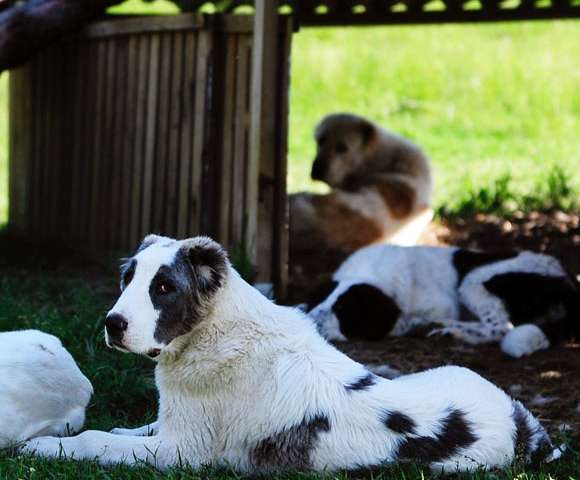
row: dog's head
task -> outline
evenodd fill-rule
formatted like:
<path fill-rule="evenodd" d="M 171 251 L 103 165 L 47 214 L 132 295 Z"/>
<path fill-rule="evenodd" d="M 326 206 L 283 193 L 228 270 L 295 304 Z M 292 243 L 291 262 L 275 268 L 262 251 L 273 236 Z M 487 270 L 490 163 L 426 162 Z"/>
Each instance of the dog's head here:
<path fill-rule="evenodd" d="M 227 280 L 229 261 L 225 252 L 221 246 L 207 237 L 197 237 L 181 241 L 149 234 L 144 240 L 133 257 L 126 260 L 121 267 L 121 295 L 107 315 L 105 322 L 106 345 L 123 350 L 155 357 L 176 338 L 188 333 L 206 317 L 215 303 L 216 296 Z"/>
<path fill-rule="evenodd" d="M 312 167 L 311 176 L 313 180 L 320 180 L 335 188 L 340 188 L 347 177 L 364 165 L 365 160 L 368 155 L 368 149 L 376 134 L 376 127 L 366 119 L 350 114 L 344 113 L 342 114 L 333 114 L 326 117 L 319 123 L 315 130 L 315 138 L 317 145 L 317 154 Z"/>

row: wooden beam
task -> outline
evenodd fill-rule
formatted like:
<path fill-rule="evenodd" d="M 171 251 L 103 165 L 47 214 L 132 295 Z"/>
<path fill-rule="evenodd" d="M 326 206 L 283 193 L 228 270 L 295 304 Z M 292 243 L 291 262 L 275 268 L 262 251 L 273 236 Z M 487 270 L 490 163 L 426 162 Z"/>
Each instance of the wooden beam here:
<path fill-rule="evenodd" d="M 276 144 L 275 138 L 276 120 L 276 111 L 275 102 L 272 96 L 276 90 L 276 57 L 278 49 L 278 31 L 277 2 L 273 0 L 256 0 L 255 5 L 250 102 L 250 154 L 246 187 L 248 211 L 245 239 L 245 248 L 252 262 L 259 266 L 258 281 L 272 281 L 272 248 L 273 234 L 271 226 L 274 209 L 274 187 Z"/>

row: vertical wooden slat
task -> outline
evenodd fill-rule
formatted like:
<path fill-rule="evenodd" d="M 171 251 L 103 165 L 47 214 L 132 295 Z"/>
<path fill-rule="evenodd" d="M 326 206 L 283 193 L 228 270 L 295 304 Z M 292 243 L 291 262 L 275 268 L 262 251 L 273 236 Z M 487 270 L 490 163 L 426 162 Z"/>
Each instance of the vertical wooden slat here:
<path fill-rule="evenodd" d="M 104 102 L 102 120 L 102 152 L 100 166 L 101 173 L 98 178 L 97 203 L 96 209 L 93 213 L 98 214 L 99 222 L 97 233 L 97 237 L 99 244 L 106 248 L 109 244 L 111 223 L 110 212 L 112 208 L 112 190 L 111 186 L 113 173 L 113 144 L 114 134 L 113 123 L 115 108 L 115 72 L 116 44 L 114 39 L 106 39 L 105 44 L 105 57 L 104 61 L 106 70 L 103 88 Z"/>
<path fill-rule="evenodd" d="M 137 76 L 137 94 L 135 116 L 136 114 L 133 153 L 133 166 L 132 187 L 130 229 L 128 244 L 129 248 L 134 249 L 142 233 L 140 229 L 140 224 L 142 204 L 143 171 L 145 150 L 144 146 L 145 142 L 146 112 L 148 77 L 149 43 L 148 37 L 144 35 L 139 35 L 137 44 L 138 50 L 138 56 L 136 69 L 134 74 Z"/>
<path fill-rule="evenodd" d="M 79 180 L 80 196 L 78 217 L 72 219 L 72 223 L 77 225 L 82 239 L 92 246 L 99 246 L 96 237 L 96 230 L 102 227 L 94 220 L 98 219 L 98 210 L 101 206 L 96 197 L 93 204 L 93 196 L 97 196 L 99 191 L 98 180 L 102 159 L 100 154 L 102 137 L 103 121 L 102 117 L 104 97 L 102 90 L 104 86 L 104 76 L 106 72 L 106 59 L 101 42 L 90 41 L 80 43 L 79 58 L 87 60 L 79 60 L 84 64 L 81 76 L 83 82 L 79 90 L 76 102 L 81 105 L 81 118 L 77 119 L 81 129 L 80 140 L 81 144 L 80 149 L 79 168 L 81 176 Z"/>
<path fill-rule="evenodd" d="M 169 127 L 167 140 L 168 146 L 166 158 L 167 168 L 166 173 L 164 230 L 168 235 L 176 236 L 177 232 L 177 199 L 179 194 L 178 189 L 179 185 L 178 181 L 179 163 L 182 160 L 179 155 L 180 139 L 180 131 L 183 127 L 181 124 L 181 114 L 183 106 L 183 49 L 184 33 L 176 32 L 172 34 L 173 47 L 172 48 L 173 59 L 171 69 L 172 71 L 168 102 L 170 107 L 168 128 Z"/>
<path fill-rule="evenodd" d="M 150 232 L 153 230 L 152 225 L 152 206 L 154 201 L 153 188 L 153 178 L 156 144 L 156 126 L 158 114 L 158 103 L 157 99 L 159 87 L 159 72 L 161 39 L 159 34 L 153 34 L 150 39 L 149 46 L 148 84 L 147 97 L 146 126 L 143 180 L 141 204 L 142 202 L 141 232 Z"/>
<path fill-rule="evenodd" d="M 232 177 L 232 168 L 235 158 L 233 149 L 235 112 L 234 111 L 235 104 L 236 60 L 237 39 L 235 35 L 224 34 L 220 32 L 225 50 L 225 58 L 223 63 L 224 73 L 223 92 L 221 92 L 222 102 L 222 118 L 216 120 L 221 123 L 222 134 L 220 139 L 222 147 L 221 152 L 218 156 L 221 167 L 218 171 L 219 185 L 219 220 L 218 239 L 228 248 L 232 246 L 230 233 L 232 202 L 231 196 L 232 184 L 236 179 Z"/>
<path fill-rule="evenodd" d="M 191 202 L 189 190 L 192 166 L 194 160 L 192 156 L 194 102 L 195 72 L 195 62 L 196 40 L 197 32 L 190 31 L 185 33 L 183 55 L 183 76 L 182 83 L 183 87 L 182 98 L 181 135 L 178 189 L 179 193 L 178 204 L 177 233 L 178 238 L 190 237 L 194 232 L 188 231 L 188 221 L 189 215 L 197 215 L 196 210 L 197 206 Z"/>
<path fill-rule="evenodd" d="M 260 259 L 258 281 L 271 281 L 273 256 L 272 247 L 273 238 L 272 231 L 273 199 L 271 182 L 274 175 L 275 140 L 276 118 L 275 105 L 269 97 L 276 89 L 276 80 L 278 45 L 278 28 L 277 3 L 266 0 L 256 0 L 255 7 L 253 41 L 250 146 L 250 156 L 247 191 L 248 213 L 246 233 L 246 248 L 252 261 L 256 263 Z M 258 209 L 258 196 L 260 196 L 260 203 Z M 258 212 L 257 217 L 253 212 Z"/>
<path fill-rule="evenodd" d="M 127 64 L 126 79 L 124 89 L 125 95 L 124 124 L 122 125 L 123 137 L 122 153 L 120 157 L 117 161 L 122 165 L 120 192 L 120 206 L 121 214 L 118 228 L 119 232 L 117 248 L 121 248 L 126 249 L 129 243 L 131 222 L 131 202 L 136 181 L 134 169 L 134 159 L 133 152 L 136 134 L 136 119 L 138 86 L 137 67 L 137 38 L 134 34 L 128 37 L 127 54 Z"/>
<path fill-rule="evenodd" d="M 123 155 L 124 136 L 128 135 L 125 114 L 127 97 L 128 97 L 127 83 L 128 73 L 128 37 L 116 38 L 116 51 L 114 97 L 115 108 L 113 118 L 111 123 L 110 138 L 113 143 L 112 161 L 113 173 L 111 180 L 111 203 L 109 208 L 110 224 L 109 240 L 108 245 L 113 248 L 119 248 L 120 242 L 121 220 L 123 207 L 122 202 L 122 193 L 123 185 L 122 181 L 124 160 Z"/>
<path fill-rule="evenodd" d="M 274 176 L 274 215 L 272 219 L 273 243 L 273 278 L 275 286 L 275 294 L 277 299 L 285 299 L 287 295 L 288 280 L 289 242 L 289 211 L 287 191 L 287 173 L 288 131 L 290 84 L 290 65 L 291 45 L 293 30 L 292 18 L 280 17 L 280 42 L 278 48 L 277 77 L 276 82 L 278 89 L 276 100 L 277 133 L 276 138 L 277 143 L 276 148 Z"/>
<path fill-rule="evenodd" d="M 57 157 L 61 167 L 58 173 L 58 179 L 63 188 L 60 189 L 57 207 L 57 231 L 54 237 L 59 240 L 66 241 L 75 233 L 76 220 L 72 216 L 72 190 L 74 181 L 73 170 L 75 160 L 73 154 L 75 143 L 75 137 L 72 133 L 75 126 L 74 120 L 77 82 L 75 80 L 76 67 L 75 63 L 76 57 L 75 53 L 76 49 L 74 43 L 69 41 L 63 44 L 61 48 L 61 56 L 63 60 L 62 70 L 58 73 L 61 78 L 61 89 L 59 120 L 56 128 L 61 131 L 62 139 L 57 146 Z"/>
<path fill-rule="evenodd" d="M 193 148 L 193 163 L 190 194 L 192 203 L 199 215 L 190 217 L 190 231 L 208 234 L 207 213 L 209 205 L 206 204 L 203 180 L 205 171 L 208 167 L 207 160 L 204 156 L 204 146 L 206 139 L 207 109 L 208 83 L 208 71 L 212 41 L 211 35 L 206 31 L 200 31 L 198 39 L 198 45 L 196 57 L 196 67 L 195 104 Z"/>
<path fill-rule="evenodd" d="M 234 131 L 234 145 L 233 149 L 235 157 L 232 167 L 232 177 L 236 180 L 232 187 L 232 244 L 239 248 L 243 246 L 243 236 L 245 216 L 245 181 L 247 154 L 248 147 L 247 142 L 247 135 L 249 123 L 248 101 L 251 47 L 251 36 L 247 34 L 240 34 L 236 56 L 238 68 L 236 74 L 236 111 Z"/>
<path fill-rule="evenodd" d="M 22 158 L 23 132 L 21 121 L 23 98 L 23 78 L 26 74 L 22 67 L 12 71 L 9 78 L 9 91 L 10 95 L 9 102 L 10 107 L 9 128 L 10 140 L 9 149 L 9 223 L 11 228 L 17 232 L 22 230 L 23 226 L 20 212 L 24 207 L 21 193 L 23 177 L 21 173 Z"/>
<path fill-rule="evenodd" d="M 83 205 L 87 205 L 87 210 L 94 218 L 90 223 L 88 237 L 90 244 L 96 244 L 104 238 L 102 231 L 104 227 L 103 222 L 106 215 L 102 201 L 101 189 L 103 186 L 100 180 L 105 171 L 106 155 L 106 138 L 105 134 L 106 124 L 106 115 L 108 100 L 105 84 L 109 79 L 109 67 L 112 62 L 109 58 L 110 54 L 107 41 L 99 41 L 96 46 L 95 63 L 97 67 L 94 73 L 96 83 L 94 97 L 95 104 L 94 115 L 94 131 L 91 138 L 94 146 L 92 150 L 91 160 L 85 171 L 90 172 L 90 177 L 87 190 L 89 195 Z"/>
<path fill-rule="evenodd" d="M 158 142 L 156 146 L 154 164 L 154 182 L 152 204 L 153 215 L 152 222 L 153 231 L 159 233 L 164 233 L 164 217 L 166 212 L 165 195 L 167 186 L 166 182 L 167 168 L 167 153 L 168 125 L 170 117 L 170 113 L 169 109 L 170 103 L 168 95 L 171 80 L 172 68 L 172 37 L 170 33 L 163 33 L 161 39 L 161 49 L 159 75 L 158 107 L 157 126 L 156 133 Z"/>
<path fill-rule="evenodd" d="M 71 131 L 72 138 L 71 159 L 70 211 L 70 215 L 68 233 L 71 239 L 80 241 L 84 238 L 82 230 L 78 228 L 74 228 L 73 224 L 78 222 L 83 214 L 83 208 L 81 208 L 87 195 L 87 191 L 81 188 L 81 184 L 84 178 L 90 173 L 86 169 L 86 157 L 82 154 L 84 143 L 81 138 L 84 134 L 83 127 L 86 111 L 83 107 L 87 97 L 83 91 L 87 81 L 86 75 L 87 69 L 87 62 L 82 61 L 81 51 L 86 47 L 81 44 L 77 44 L 74 48 L 71 60 L 75 66 L 73 75 L 74 86 L 71 94 L 73 99 L 72 118 L 73 125 Z"/>
<path fill-rule="evenodd" d="M 42 211 L 41 210 L 42 200 L 41 196 L 42 192 L 42 179 L 45 163 L 43 145 L 44 126 L 46 118 L 45 91 L 45 67 L 46 63 L 44 55 L 40 55 L 35 61 L 35 76 L 33 80 L 35 85 L 34 91 L 35 126 L 34 130 L 33 145 L 34 165 L 33 192 L 31 209 L 33 221 L 33 226 L 30 231 L 34 235 L 39 235 L 41 230 Z"/>

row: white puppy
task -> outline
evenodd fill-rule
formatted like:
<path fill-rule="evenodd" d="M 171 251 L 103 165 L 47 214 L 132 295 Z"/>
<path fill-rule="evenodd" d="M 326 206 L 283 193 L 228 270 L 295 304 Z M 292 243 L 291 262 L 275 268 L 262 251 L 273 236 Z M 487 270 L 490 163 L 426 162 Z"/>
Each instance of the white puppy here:
<path fill-rule="evenodd" d="M 183 464 L 198 467 L 203 464 L 230 466 L 242 472 L 255 473 L 286 469 L 351 469 L 376 466 L 395 461 L 419 461 L 436 470 L 453 471 L 507 465 L 518 453 L 527 458 L 551 446 L 548 436 L 536 419 L 521 404 L 475 373 L 460 367 L 445 367 L 391 380 L 378 377 L 328 344 L 301 312 L 274 304 L 245 282 L 232 267 L 220 245 L 205 237 L 179 241 L 150 235 L 122 270 L 122 294 L 106 318 L 107 343 L 123 350 L 147 355 L 157 361 L 156 382 L 159 392 L 158 422 L 136 430 L 115 430 L 127 436 L 90 430 L 72 438 L 40 438 L 27 443 L 25 451 L 46 457 L 71 456 L 77 459 L 97 459 L 102 464 L 148 462 L 162 468 Z"/>
<path fill-rule="evenodd" d="M 85 419 L 85 411 L 93 391 L 91 384 L 79 369 L 71 356 L 56 337 L 36 330 L 26 330 L 0 333 L 0 449 L 36 436 L 47 435 L 64 436 L 81 430 Z"/>
<path fill-rule="evenodd" d="M 401 247 L 389 245 L 376 245 L 361 249 L 350 256 L 333 275 L 333 281 L 314 292 L 308 308 L 323 337 L 333 340 L 359 338 L 377 340 L 389 335 L 404 335 L 421 328 L 436 325 L 442 327 L 432 332 L 448 334 L 472 344 L 476 344 L 501 341 L 504 352 L 517 357 L 548 347 L 558 341 L 580 334 L 580 294 L 556 258 L 550 256 L 526 251 L 485 252 L 451 247 Z"/>

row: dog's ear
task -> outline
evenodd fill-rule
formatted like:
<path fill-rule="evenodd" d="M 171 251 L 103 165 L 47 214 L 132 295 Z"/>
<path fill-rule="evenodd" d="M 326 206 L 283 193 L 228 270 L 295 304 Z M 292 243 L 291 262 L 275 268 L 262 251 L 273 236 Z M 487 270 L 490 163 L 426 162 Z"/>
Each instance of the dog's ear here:
<path fill-rule="evenodd" d="M 141 243 L 137 249 L 136 254 L 163 239 L 167 239 L 167 237 L 160 236 L 155 234 L 149 234 L 143 239 Z"/>
<path fill-rule="evenodd" d="M 224 284 L 227 274 L 229 263 L 227 254 L 220 244 L 207 237 L 196 237 L 183 241 L 182 251 L 190 266 L 197 291 L 206 295 L 214 293 Z"/>
<path fill-rule="evenodd" d="M 359 126 L 360 131 L 362 136 L 364 145 L 367 145 L 372 142 L 376 134 L 376 127 L 370 122 L 364 119 L 361 119 Z"/>

